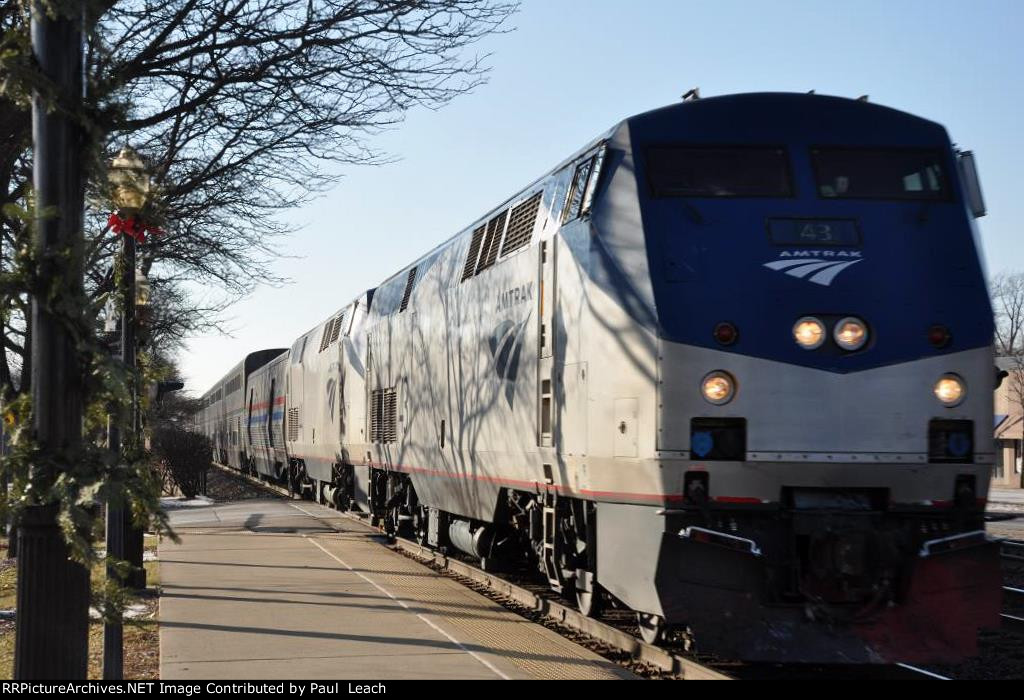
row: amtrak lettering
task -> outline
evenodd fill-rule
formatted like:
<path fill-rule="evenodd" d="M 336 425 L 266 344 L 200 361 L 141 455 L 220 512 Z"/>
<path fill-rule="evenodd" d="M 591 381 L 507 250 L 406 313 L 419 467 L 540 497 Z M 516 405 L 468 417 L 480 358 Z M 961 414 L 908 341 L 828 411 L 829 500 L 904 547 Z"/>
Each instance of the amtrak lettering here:
<path fill-rule="evenodd" d="M 523 285 L 499 292 L 497 299 L 497 311 L 501 311 L 509 309 L 519 304 L 532 300 L 533 296 L 532 288 L 534 283 L 528 282 Z"/>
<path fill-rule="evenodd" d="M 819 258 L 830 258 L 834 257 L 841 258 L 861 258 L 861 251 L 831 250 L 796 250 L 794 251 L 782 251 L 779 255 L 780 258 L 806 258 L 810 257 Z"/>
<path fill-rule="evenodd" d="M 823 286 L 830 286 L 834 279 L 844 270 L 863 260 L 860 251 L 830 250 L 796 250 L 780 252 L 779 259 L 763 264 L 764 267 Z"/>

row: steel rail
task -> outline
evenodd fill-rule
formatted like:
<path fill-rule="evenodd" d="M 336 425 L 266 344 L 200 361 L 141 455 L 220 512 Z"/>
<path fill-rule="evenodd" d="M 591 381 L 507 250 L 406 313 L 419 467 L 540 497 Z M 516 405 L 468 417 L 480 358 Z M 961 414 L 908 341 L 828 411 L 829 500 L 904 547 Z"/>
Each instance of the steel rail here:
<path fill-rule="evenodd" d="M 1001 557 L 1005 559 L 1019 561 L 1024 561 L 1024 541 L 1012 540 L 1002 540 L 1001 545 Z"/>
<path fill-rule="evenodd" d="M 921 675 L 928 679 L 935 680 L 953 680 L 952 678 L 935 673 L 926 669 L 903 663 L 897 663 L 895 665 L 910 672 Z"/>
<path fill-rule="evenodd" d="M 1024 634 L 1024 617 L 1003 613 L 1001 615 L 1002 629 L 1013 634 Z"/>

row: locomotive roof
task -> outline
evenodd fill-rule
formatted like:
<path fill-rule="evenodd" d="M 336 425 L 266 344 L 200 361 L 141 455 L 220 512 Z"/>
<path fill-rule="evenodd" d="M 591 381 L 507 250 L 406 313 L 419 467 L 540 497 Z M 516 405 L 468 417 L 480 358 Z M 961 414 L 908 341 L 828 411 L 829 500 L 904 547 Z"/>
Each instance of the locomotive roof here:
<path fill-rule="evenodd" d="M 909 119 L 919 122 L 925 122 L 941 128 L 939 124 L 910 113 L 863 99 L 858 99 L 813 93 L 771 92 L 753 92 L 749 93 L 737 93 L 711 97 L 670 104 L 628 117 L 624 121 L 631 122 L 666 113 L 691 113 L 706 110 L 713 110 L 719 113 L 725 110 L 740 110 L 754 106 L 786 110 L 794 108 L 822 111 L 841 109 L 851 109 L 864 113 L 871 112 Z M 761 113 L 758 118 L 765 117 Z"/>
<path fill-rule="evenodd" d="M 911 146 L 925 143 L 932 145 L 949 141 L 943 125 L 906 112 L 860 99 L 804 93 L 763 92 L 734 94 L 688 101 L 659 108 L 635 115 L 626 119 L 632 136 L 656 137 L 659 131 L 669 127 L 674 135 L 682 129 L 693 133 L 698 141 L 712 141 L 737 143 L 763 143 L 766 134 L 778 141 L 801 141 L 812 135 L 842 134 L 844 141 L 853 135 L 861 136 L 865 142 L 881 145 L 887 141 Z M 792 137 L 779 139 L 780 134 Z"/>
<path fill-rule="evenodd" d="M 399 269 L 380 283 L 378 287 L 406 274 L 408 270 L 447 246 L 529 191 L 538 183 L 565 167 L 628 124 L 631 131 L 644 129 L 650 124 L 684 117 L 695 130 L 705 130 L 714 125 L 720 130 L 734 129 L 753 123 L 786 122 L 802 112 L 807 119 L 819 114 L 831 120 L 853 121 L 873 117 L 885 121 L 887 126 L 903 131 L 900 126 L 911 127 L 920 134 L 923 126 L 931 138 L 945 138 L 945 128 L 935 122 L 889 107 L 858 99 L 808 93 L 757 92 L 730 94 L 674 103 L 627 117 L 609 128 L 509 197 L 488 210 L 470 224 Z M 743 142 L 742 133 L 732 136 L 735 142 Z M 789 127 L 796 130 L 798 125 L 793 124 Z"/>

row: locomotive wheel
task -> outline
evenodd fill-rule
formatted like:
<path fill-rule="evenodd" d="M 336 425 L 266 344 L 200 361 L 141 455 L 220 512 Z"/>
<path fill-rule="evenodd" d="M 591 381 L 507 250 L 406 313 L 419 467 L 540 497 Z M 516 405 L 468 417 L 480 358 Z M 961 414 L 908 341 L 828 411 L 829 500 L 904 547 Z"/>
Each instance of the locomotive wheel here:
<path fill-rule="evenodd" d="M 577 588 L 576 591 L 576 600 L 579 612 L 587 617 L 596 618 L 600 616 L 603 608 L 603 597 L 600 586 L 595 583 L 592 591 L 583 591 Z"/>
<path fill-rule="evenodd" d="M 391 509 L 384 517 L 383 530 L 388 544 L 395 544 L 397 537 L 397 526 L 396 513 Z"/>
<path fill-rule="evenodd" d="M 640 635 L 644 642 L 654 645 L 660 642 L 663 636 L 664 630 L 664 619 L 658 615 L 647 613 L 637 612 L 637 619 Z"/>
<path fill-rule="evenodd" d="M 339 488 L 334 491 L 333 503 L 335 508 L 340 511 L 345 512 L 351 510 L 352 503 L 350 495 Z"/>
<path fill-rule="evenodd" d="M 427 543 L 428 535 L 428 509 L 420 504 L 414 511 L 412 524 L 415 542 L 424 547 Z"/>

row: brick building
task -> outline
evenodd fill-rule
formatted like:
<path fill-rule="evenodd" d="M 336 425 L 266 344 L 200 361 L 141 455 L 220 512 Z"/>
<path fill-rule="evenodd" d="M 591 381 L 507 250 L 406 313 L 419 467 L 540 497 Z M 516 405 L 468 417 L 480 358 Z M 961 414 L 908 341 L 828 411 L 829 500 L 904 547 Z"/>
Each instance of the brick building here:
<path fill-rule="evenodd" d="M 1024 359 L 997 357 L 997 367 L 1009 373 L 996 390 L 994 399 L 996 456 L 992 474 L 992 487 L 997 488 L 1024 488 L 1024 473 L 1022 473 L 1022 460 L 1024 460 L 1024 415 L 1022 415 L 1022 403 L 1024 403 Z"/>

